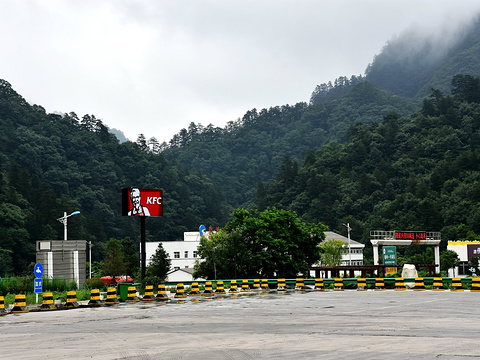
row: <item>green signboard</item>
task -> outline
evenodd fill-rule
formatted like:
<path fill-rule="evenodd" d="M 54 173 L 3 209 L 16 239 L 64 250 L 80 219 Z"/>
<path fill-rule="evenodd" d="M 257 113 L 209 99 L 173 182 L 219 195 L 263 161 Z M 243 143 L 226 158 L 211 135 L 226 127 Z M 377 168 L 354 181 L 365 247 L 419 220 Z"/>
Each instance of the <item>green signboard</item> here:
<path fill-rule="evenodd" d="M 384 246 L 383 249 L 383 263 L 384 265 L 393 266 L 397 265 L 396 246 Z"/>

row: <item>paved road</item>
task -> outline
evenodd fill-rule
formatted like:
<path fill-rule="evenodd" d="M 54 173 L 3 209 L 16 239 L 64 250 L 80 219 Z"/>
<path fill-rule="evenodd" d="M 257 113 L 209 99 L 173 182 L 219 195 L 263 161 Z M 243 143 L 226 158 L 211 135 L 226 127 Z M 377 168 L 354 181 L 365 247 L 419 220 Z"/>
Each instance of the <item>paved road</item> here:
<path fill-rule="evenodd" d="M 203 300 L 197 303 L 187 300 L 184 304 L 170 303 L 165 305 L 123 304 L 113 307 L 92 308 L 7 315 L 0 317 L 1 359 L 189 359 L 292 359 L 469 359 L 480 358 L 480 293 L 417 291 L 338 291 L 259 295 L 243 295 L 233 298 Z"/>

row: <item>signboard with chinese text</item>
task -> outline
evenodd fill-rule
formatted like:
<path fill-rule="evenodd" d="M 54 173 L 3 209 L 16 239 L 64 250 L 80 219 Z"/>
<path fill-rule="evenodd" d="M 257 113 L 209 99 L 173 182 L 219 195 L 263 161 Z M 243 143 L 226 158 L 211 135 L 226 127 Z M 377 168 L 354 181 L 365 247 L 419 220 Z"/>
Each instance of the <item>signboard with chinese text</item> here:
<path fill-rule="evenodd" d="M 398 240 L 410 240 L 414 241 L 415 240 L 426 240 L 426 232 L 416 231 L 395 231 L 395 239 Z"/>
<path fill-rule="evenodd" d="M 34 292 L 35 294 L 42 293 L 43 291 L 43 282 L 42 278 L 35 278 L 34 281 Z"/>
<path fill-rule="evenodd" d="M 477 257 L 480 259 L 480 244 L 468 244 L 467 247 L 467 251 L 468 261 L 470 261 L 472 257 L 476 256 Z"/>
<path fill-rule="evenodd" d="M 385 265 L 392 266 L 396 266 L 397 264 L 396 250 L 396 246 L 384 246 L 383 249 L 383 264 Z"/>
<path fill-rule="evenodd" d="M 122 216 L 163 216 L 163 189 L 152 189 L 130 188 L 124 188 L 122 191 Z"/>

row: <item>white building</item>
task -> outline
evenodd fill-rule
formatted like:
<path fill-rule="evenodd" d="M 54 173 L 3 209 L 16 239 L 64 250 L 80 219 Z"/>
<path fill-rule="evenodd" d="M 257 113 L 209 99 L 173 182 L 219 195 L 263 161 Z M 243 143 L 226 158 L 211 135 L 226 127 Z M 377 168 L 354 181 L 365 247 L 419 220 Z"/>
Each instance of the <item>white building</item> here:
<path fill-rule="evenodd" d="M 358 242 L 351 239 L 350 240 L 346 237 L 331 231 L 325 231 L 326 236 L 325 240 L 334 240 L 332 239 L 340 240 L 344 242 L 347 248 L 347 252 L 342 255 L 342 265 L 363 265 L 363 250 L 365 246 L 364 244 Z"/>
<path fill-rule="evenodd" d="M 455 251 L 458 254 L 460 262 L 458 266 L 452 269 L 448 269 L 448 277 L 463 277 L 472 275 L 469 263 L 472 257 L 476 256 L 480 258 L 480 241 L 448 241 L 447 248 L 449 250 Z"/>
<path fill-rule="evenodd" d="M 146 242 L 146 265 L 148 266 L 151 258 L 155 253 L 159 243 L 161 243 L 164 249 L 169 256 L 171 261 L 171 271 L 168 273 L 166 281 L 191 281 L 195 280 L 192 275 L 195 262 L 197 258 L 197 249 L 200 243 L 200 234 L 198 230 L 194 232 L 185 232 L 183 241 Z M 326 240 L 336 239 L 344 242 L 350 251 L 342 256 L 342 265 L 363 265 L 363 250 L 365 245 L 350 239 L 341 235 L 330 231 L 325 231 Z"/>
<path fill-rule="evenodd" d="M 151 258 L 155 253 L 158 247 L 159 243 L 161 243 L 164 249 L 169 256 L 171 261 L 171 266 L 172 270 L 184 268 L 193 268 L 197 257 L 197 249 L 200 243 L 200 233 L 198 232 L 184 232 L 184 241 L 172 241 L 150 242 L 146 242 L 146 265 L 150 265 Z"/>

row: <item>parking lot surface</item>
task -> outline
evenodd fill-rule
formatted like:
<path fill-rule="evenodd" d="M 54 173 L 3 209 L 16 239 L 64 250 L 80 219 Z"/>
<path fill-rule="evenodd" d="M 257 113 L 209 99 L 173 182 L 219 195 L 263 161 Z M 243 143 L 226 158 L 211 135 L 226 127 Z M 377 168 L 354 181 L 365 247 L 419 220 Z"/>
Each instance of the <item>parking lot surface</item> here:
<path fill-rule="evenodd" d="M 202 296 L 198 302 L 188 297 L 184 303 L 170 302 L 166 304 L 157 303 L 149 304 L 143 302 L 106 307 L 10 314 L 0 317 L 0 332 L 2 341 L 0 355 L 2 359 L 228 359 L 292 359 L 471 359 L 480 357 L 480 293 L 441 291 L 347 291 L 303 292 L 290 291 L 286 294 L 252 292 L 213 298 Z"/>

